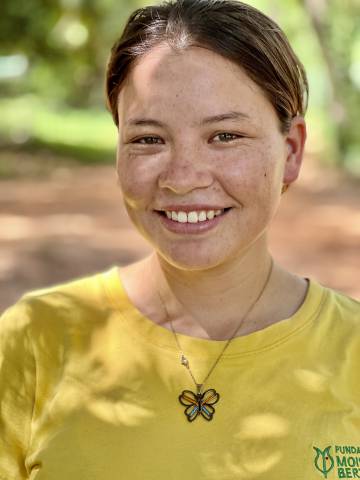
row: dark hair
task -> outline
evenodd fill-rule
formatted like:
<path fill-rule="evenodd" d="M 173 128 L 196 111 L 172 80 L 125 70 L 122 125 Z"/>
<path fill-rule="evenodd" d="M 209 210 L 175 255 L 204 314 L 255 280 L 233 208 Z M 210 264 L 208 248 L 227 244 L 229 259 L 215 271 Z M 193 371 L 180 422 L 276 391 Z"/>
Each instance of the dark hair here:
<path fill-rule="evenodd" d="M 135 61 L 161 43 L 167 42 L 174 50 L 182 50 L 192 46 L 205 47 L 238 64 L 265 93 L 276 111 L 280 122 L 280 128 L 283 133 L 288 131 L 293 117 L 297 115 L 304 116 L 307 108 L 308 90 L 308 82 L 304 68 L 291 47 L 284 33 L 274 21 L 255 8 L 236 0 L 171 0 L 158 5 L 137 9 L 130 17 L 119 40 L 113 46 L 107 70 L 106 85 L 107 101 L 116 125 L 118 125 L 117 100 L 120 89 Z"/>

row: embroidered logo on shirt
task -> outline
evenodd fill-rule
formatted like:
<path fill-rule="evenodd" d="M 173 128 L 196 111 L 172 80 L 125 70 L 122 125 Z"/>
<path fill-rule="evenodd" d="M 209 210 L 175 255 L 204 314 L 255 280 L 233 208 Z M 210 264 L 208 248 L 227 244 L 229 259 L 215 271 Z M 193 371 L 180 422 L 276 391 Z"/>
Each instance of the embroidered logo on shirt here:
<path fill-rule="evenodd" d="M 346 446 L 336 445 L 332 446 L 330 445 L 323 449 L 313 446 L 315 452 L 314 463 L 316 469 L 322 474 L 326 480 L 330 474 L 329 478 L 360 478 L 360 446 Z M 334 453 L 331 454 L 332 447 Z"/>
<path fill-rule="evenodd" d="M 316 456 L 314 460 L 315 467 L 323 474 L 326 479 L 328 474 L 334 467 L 334 460 L 330 453 L 331 446 L 326 447 L 323 451 L 319 448 L 314 446 L 315 447 L 313 447 L 316 452 Z"/>

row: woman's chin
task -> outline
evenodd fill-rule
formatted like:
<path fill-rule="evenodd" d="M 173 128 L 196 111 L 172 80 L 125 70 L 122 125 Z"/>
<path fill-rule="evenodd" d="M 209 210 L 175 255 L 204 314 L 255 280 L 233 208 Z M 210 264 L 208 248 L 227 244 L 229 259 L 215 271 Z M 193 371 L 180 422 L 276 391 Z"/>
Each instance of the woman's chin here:
<path fill-rule="evenodd" d="M 228 261 L 228 256 L 223 253 L 207 251 L 202 253 L 196 250 L 192 251 L 188 248 L 183 249 L 179 248 L 167 251 L 156 249 L 156 251 L 161 258 L 167 263 L 180 270 L 195 271 L 202 271 L 212 269 L 220 266 Z"/>

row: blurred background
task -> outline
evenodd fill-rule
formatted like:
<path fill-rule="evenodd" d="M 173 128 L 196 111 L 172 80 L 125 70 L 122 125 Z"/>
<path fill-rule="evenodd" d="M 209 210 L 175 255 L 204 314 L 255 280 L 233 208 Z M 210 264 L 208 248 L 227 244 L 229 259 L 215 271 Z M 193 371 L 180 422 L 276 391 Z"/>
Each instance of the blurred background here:
<path fill-rule="evenodd" d="M 0 22 L 0 311 L 16 301 L 24 292 L 134 261 L 149 252 L 150 248 L 130 224 L 123 207 L 120 192 L 116 184 L 115 165 L 116 129 L 105 107 L 104 94 L 104 72 L 111 46 L 119 35 L 128 16 L 136 7 L 152 3 L 136 0 L 2 0 Z M 360 297 L 360 137 L 358 133 L 360 122 L 360 0 L 247 0 L 249 4 L 261 9 L 281 25 L 306 68 L 310 84 L 310 99 L 307 117 L 309 134 L 305 161 L 301 179 L 286 193 L 270 234 L 271 247 L 275 257 L 289 269 L 356 297 Z"/>

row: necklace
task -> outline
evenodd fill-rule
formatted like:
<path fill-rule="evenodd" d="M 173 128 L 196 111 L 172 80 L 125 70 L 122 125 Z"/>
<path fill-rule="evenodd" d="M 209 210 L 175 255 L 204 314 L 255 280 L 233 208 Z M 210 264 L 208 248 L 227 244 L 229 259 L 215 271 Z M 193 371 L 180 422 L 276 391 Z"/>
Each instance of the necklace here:
<path fill-rule="evenodd" d="M 197 382 L 191 370 L 189 362 L 180 345 L 178 337 L 173 327 L 173 324 L 165 304 L 159 292 L 158 291 L 160 299 L 168 318 L 169 318 L 171 328 L 174 335 L 177 346 L 180 352 L 180 362 L 188 371 L 191 376 L 196 388 L 196 393 L 190 390 L 184 390 L 178 397 L 180 403 L 186 407 L 184 411 L 188 421 L 191 422 L 195 420 L 200 414 L 206 420 L 211 421 L 215 412 L 214 405 L 220 400 L 220 395 L 213 387 L 203 392 L 204 385 L 232 340 L 247 317 L 259 300 L 268 284 L 272 273 L 274 261 L 271 257 L 271 263 L 268 275 L 259 294 L 241 319 L 240 323 L 226 343 L 220 354 L 215 361 L 202 383 Z"/>

